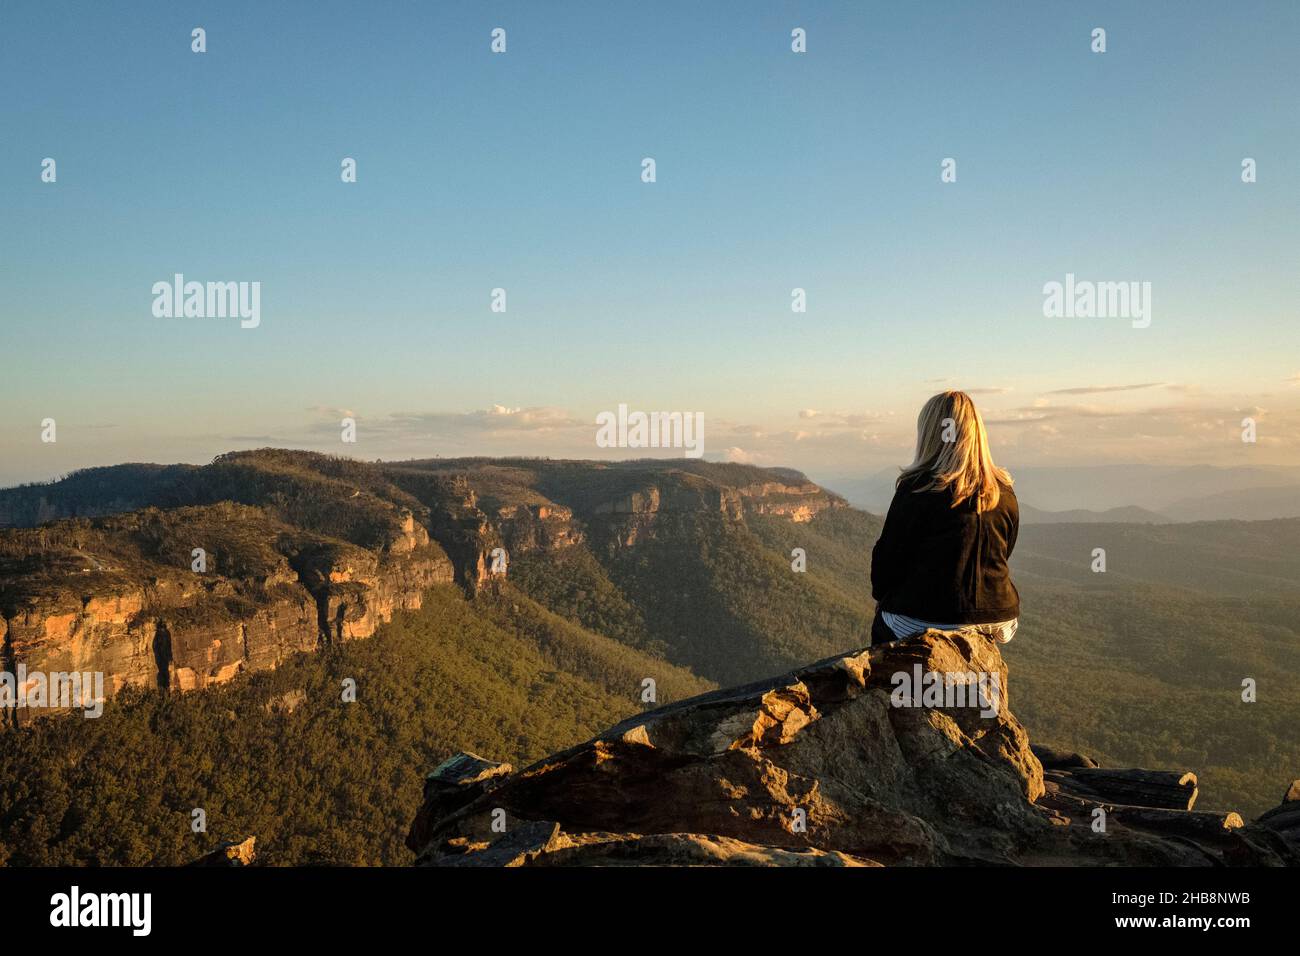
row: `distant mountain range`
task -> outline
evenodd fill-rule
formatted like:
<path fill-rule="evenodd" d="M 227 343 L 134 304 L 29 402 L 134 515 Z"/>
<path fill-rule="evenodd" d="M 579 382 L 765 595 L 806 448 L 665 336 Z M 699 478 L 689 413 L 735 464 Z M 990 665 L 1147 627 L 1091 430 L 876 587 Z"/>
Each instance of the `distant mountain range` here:
<path fill-rule="evenodd" d="M 1065 511 L 1044 511 L 1020 501 L 1019 505 L 1021 522 L 1027 524 L 1096 523 L 1124 523 L 1157 524 L 1170 523 L 1172 519 L 1156 512 L 1135 506 L 1127 506 L 1108 509 L 1104 511 L 1093 511 L 1082 509 L 1073 509 Z"/>
<path fill-rule="evenodd" d="M 1161 466 L 1137 464 L 1069 467 L 1026 467 L 1013 470 L 1024 523 L 1133 521 L 1147 523 L 1227 520 L 1259 520 L 1300 516 L 1300 468 L 1268 467 Z M 888 507 L 898 469 L 885 469 L 863 476 L 827 478 L 821 482 L 844 496 L 852 505 L 880 513 Z"/>

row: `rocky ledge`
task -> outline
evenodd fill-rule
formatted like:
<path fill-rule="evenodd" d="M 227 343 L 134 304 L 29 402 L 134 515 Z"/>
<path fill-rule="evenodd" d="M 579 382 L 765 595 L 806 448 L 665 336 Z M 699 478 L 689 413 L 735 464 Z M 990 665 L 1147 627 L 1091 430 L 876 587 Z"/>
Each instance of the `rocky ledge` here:
<path fill-rule="evenodd" d="M 520 770 L 463 752 L 442 763 L 426 779 L 424 801 L 406 840 L 420 864 L 445 866 L 704 865 L 870 866 L 875 865 L 1300 865 L 1300 780 L 1290 786 L 1280 806 L 1247 824 L 1234 812 L 1197 810 L 1194 773 L 1102 768 L 1086 757 L 1034 747 L 1009 708 L 1007 669 L 995 644 L 980 637 L 931 631 L 907 641 L 827 659 L 771 679 L 719 691 L 637 715 L 586 742 Z M 952 678 L 939 686 L 929 674 Z"/>

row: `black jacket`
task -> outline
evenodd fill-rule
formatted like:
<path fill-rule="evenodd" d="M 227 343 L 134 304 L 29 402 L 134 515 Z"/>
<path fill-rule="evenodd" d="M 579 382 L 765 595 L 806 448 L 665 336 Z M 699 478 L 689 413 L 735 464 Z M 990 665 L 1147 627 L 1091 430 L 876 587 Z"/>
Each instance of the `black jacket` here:
<path fill-rule="evenodd" d="M 871 558 L 872 594 L 880 609 L 936 623 L 973 624 L 1009 620 L 1019 616 L 1019 596 L 1009 574 L 1008 561 L 1017 540 L 1019 519 L 1018 504 L 1012 488 L 1002 485 L 999 505 L 991 511 L 977 513 L 973 497 L 954 509 L 950 490 L 914 493 L 915 480 L 897 488 Z"/>

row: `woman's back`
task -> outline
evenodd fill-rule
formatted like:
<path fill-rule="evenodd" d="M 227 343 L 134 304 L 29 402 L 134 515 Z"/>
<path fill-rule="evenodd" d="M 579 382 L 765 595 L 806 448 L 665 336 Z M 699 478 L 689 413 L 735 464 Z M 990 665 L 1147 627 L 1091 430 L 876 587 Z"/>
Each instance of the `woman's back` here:
<path fill-rule="evenodd" d="M 914 477 L 900 481 L 872 556 L 872 594 L 881 610 L 923 620 L 976 624 L 1013 620 L 1019 616 L 1019 596 L 1009 574 L 1008 561 L 1017 540 L 1019 517 L 1017 500 L 1009 484 L 1000 483 L 998 505 L 984 512 L 978 510 L 973 496 L 953 507 L 953 488 L 916 491 L 925 479 Z"/>

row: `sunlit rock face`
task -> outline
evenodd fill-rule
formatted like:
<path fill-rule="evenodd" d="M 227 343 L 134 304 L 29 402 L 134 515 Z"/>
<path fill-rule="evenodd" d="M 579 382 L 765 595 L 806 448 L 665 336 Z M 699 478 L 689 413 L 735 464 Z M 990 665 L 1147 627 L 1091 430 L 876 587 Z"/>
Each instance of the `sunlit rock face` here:
<path fill-rule="evenodd" d="M 100 675 L 103 700 L 131 687 L 191 691 L 227 682 L 240 673 L 274 668 L 290 656 L 334 641 L 369 637 L 399 609 L 418 609 L 429 586 L 453 581 L 453 563 L 409 513 L 396 513 L 376 547 L 367 548 L 320 536 L 280 521 L 262 508 L 225 502 L 212 505 L 135 512 L 97 519 L 69 519 L 37 528 L 0 531 L 0 634 L 5 672 L 34 674 L 79 673 Z M 50 699 L 39 706 L 13 709 L 17 720 L 69 709 Z"/>

